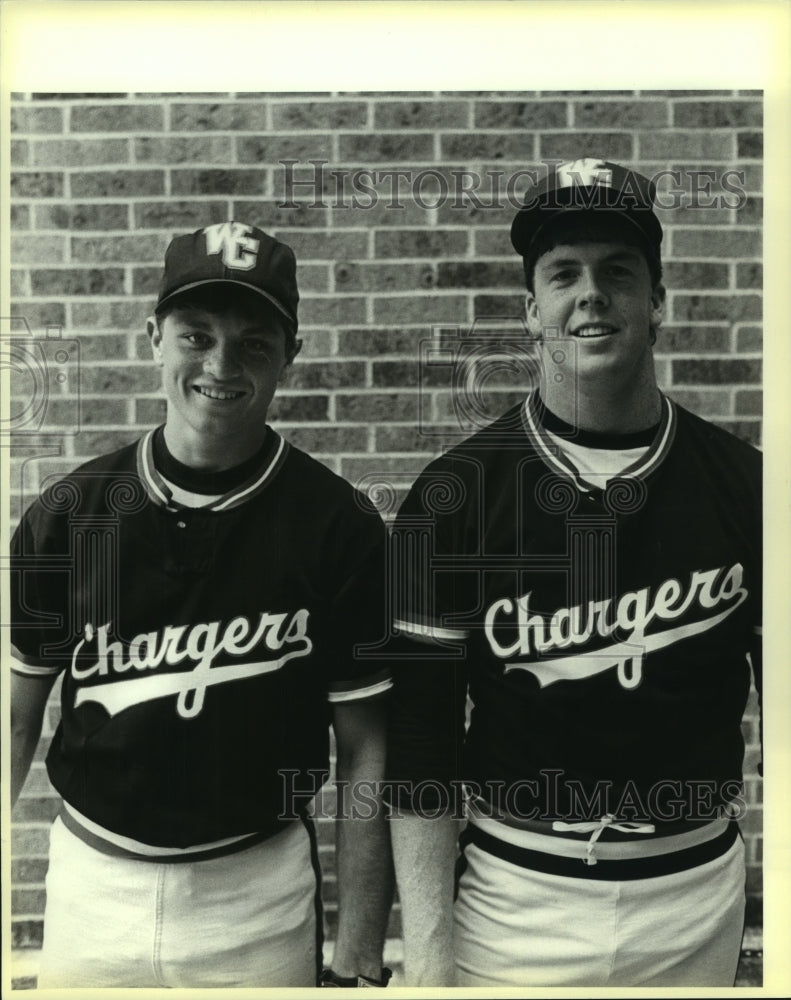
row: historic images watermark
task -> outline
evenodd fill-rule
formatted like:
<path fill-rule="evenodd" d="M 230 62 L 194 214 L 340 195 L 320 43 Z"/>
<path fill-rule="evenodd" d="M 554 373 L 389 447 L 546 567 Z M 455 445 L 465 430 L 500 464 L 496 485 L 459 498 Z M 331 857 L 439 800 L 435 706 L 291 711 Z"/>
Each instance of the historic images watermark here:
<path fill-rule="evenodd" d="M 530 189 L 538 184 L 541 177 L 561 164 L 563 160 L 545 159 L 538 168 L 522 168 L 509 172 L 504 169 L 488 168 L 479 171 L 459 168 L 361 167 L 332 166 L 326 159 L 282 159 L 282 199 L 277 207 L 285 209 L 308 208 L 369 210 L 382 207 L 393 211 L 404 210 L 409 202 L 427 211 L 447 207 L 453 209 L 518 209 L 529 203 Z M 745 172 L 732 168 L 722 170 L 685 168 L 657 170 L 650 178 L 657 186 L 656 207 L 662 210 L 681 208 L 696 209 L 742 209 L 747 202 Z"/>

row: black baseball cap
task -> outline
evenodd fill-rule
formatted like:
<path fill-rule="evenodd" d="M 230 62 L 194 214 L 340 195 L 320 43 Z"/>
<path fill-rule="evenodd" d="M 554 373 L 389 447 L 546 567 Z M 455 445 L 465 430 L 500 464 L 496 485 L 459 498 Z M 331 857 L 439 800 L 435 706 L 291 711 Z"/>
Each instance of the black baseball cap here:
<path fill-rule="evenodd" d="M 511 229 L 511 241 L 516 251 L 524 257 L 528 256 L 539 234 L 555 219 L 570 212 L 609 212 L 616 213 L 635 227 L 643 238 L 649 253 L 659 260 L 663 234 L 661 225 L 653 210 L 656 194 L 656 185 L 652 180 L 629 168 L 593 157 L 587 157 L 573 161 L 554 164 L 540 180 L 526 192 L 525 201 L 513 221 Z"/>
<path fill-rule="evenodd" d="M 188 290 L 212 283 L 234 284 L 253 290 L 265 298 L 297 329 L 297 309 L 299 297 L 296 279 L 296 258 L 290 247 L 254 226 L 228 220 L 173 239 L 167 249 L 156 309 Z"/>

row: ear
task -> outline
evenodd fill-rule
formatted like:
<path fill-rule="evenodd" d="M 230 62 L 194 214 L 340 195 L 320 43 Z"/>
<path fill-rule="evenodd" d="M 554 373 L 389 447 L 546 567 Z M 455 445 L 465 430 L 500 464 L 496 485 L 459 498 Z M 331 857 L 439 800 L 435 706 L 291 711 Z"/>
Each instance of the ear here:
<path fill-rule="evenodd" d="M 158 324 L 154 316 L 150 316 L 146 322 L 146 330 L 151 344 L 153 359 L 159 365 L 163 364 L 161 347 L 162 337 L 162 333 Z"/>
<path fill-rule="evenodd" d="M 538 305 L 534 293 L 528 291 L 525 297 L 526 319 L 529 332 L 535 338 L 540 340 L 543 339 L 543 332 Z"/>
<path fill-rule="evenodd" d="M 301 351 L 304 342 L 300 339 L 295 339 L 294 346 L 292 351 L 287 358 L 287 363 L 288 365 L 292 364 L 295 359 Z"/>
<path fill-rule="evenodd" d="M 659 282 L 652 292 L 651 297 L 651 310 L 650 325 L 655 328 L 659 327 L 664 319 L 666 299 L 666 290 L 663 284 Z"/>

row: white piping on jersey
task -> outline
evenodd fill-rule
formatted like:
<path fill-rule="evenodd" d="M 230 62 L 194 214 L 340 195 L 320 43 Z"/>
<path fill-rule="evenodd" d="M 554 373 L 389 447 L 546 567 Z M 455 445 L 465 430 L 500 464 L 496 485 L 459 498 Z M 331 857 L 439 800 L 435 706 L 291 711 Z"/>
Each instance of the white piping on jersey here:
<path fill-rule="evenodd" d="M 38 677 L 46 677 L 57 675 L 62 668 L 62 665 L 56 664 L 51 666 L 35 664 L 27 662 L 12 645 L 10 659 L 10 669 L 14 672 L 23 676 Z"/>
<path fill-rule="evenodd" d="M 272 431 L 277 444 L 274 456 L 261 471 L 256 472 L 253 478 L 215 499 L 211 499 L 203 505 L 203 509 L 215 511 L 225 511 L 240 505 L 267 485 L 280 469 L 288 451 L 289 445 L 280 435 Z M 182 509 L 185 505 L 174 499 L 167 486 L 166 481 L 156 468 L 153 461 L 153 436 L 156 430 L 150 430 L 138 443 L 137 461 L 138 473 L 143 484 L 155 502 L 172 510 Z"/>
<path fill-rule="evenodd" d="M 441 640 L 460 641 L 466 639 L 469 634 L 468 630 L 454 629 L 423 623 L 419 623 L 401 619 L 395 619 L 394 626 L 397 630 L 416 639 L 430 642 L 434 640 Z"/>
<path fill-rule="evenodd" d="M 549 466 L 572 480 L 582 492 L 597 491 L 600 487 L 584 478 L 569 457 L 560 450 L 538 418 L 538 407 L 541 400 L 537 388 L 526 398 L 521 410 L 522 423 L 526 433 L 540 455 Z M 636 462 L 619 473 L 619 477 L 644 477 L 663 461 L 674 438 L 677 421 L 675 406 L 667 396 L 660 394 L 661 408 L 660 424 L 656 436 L 646 452 Z"/>
<path fill-rule="evenodd" d="M 242 841 L 251 837 L 252 833 L 235 836 L 212 842 L 180 848 L 163 847 L 150 845 L 108 830 L 86 817 L 64 800 L 62 804 L 64 810 L 68 812 L 74 821 L 89 833 L 98 838 L 126 851 L 142 856 L 163 857 L 175 857 L 215 850 Z"/>
<path fill-rule="evenodd" d="M 651 834 L 655 832 L 655 827 L 653 823 L 623 822 L 616 821 L 612 814 L 606 814 L 596 821 L 567 822 L 559 821 L 554 821 L 552 825 L 553 830 L 585 833 L 590 832 L 591 836 L 587 842 L 584 863 L 588 865 L 594 865 L 598 862 L 595 853 L 595 847 L 597 841 L 605 829 L 609 828 L 629 834 Z"/>
<path fill-rule="evenodd" d="M 327 696 L 330 703 L 337 703 L 365 699 L 387 691 L 391 689 L 393 685 L 392 678 L 388 678 L 366 687 L 343 691 L 330 691 Z"/>

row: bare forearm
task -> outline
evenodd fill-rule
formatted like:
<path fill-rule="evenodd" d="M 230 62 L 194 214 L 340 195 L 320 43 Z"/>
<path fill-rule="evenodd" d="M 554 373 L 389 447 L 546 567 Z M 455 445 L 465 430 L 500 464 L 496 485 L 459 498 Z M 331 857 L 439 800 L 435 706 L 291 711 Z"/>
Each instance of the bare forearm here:
<path fill-rule="evenodd" d="M 340 976 L 362 975 L 378 979 L 381 973 L 387 924 L 392 902 L 394 881 L 390 843 L 380 802 L 376 815 L 369 818 L 339 818 L 336 823 L 337 852 L 336 856 L 339 903 L 339 926 L 332 964 L 333 970 Z"/>
<path fill-rule="evenodd" d="M 430 819 L 403 812 L 393 816 L 389 822 L 398 890 L 402 913 L 405 977 L 407 986 L 451 986 L 455 984 L 455 967 L 453 955 L 453 906 L 454 874 L 459 823 L 448 816 Z"/>

